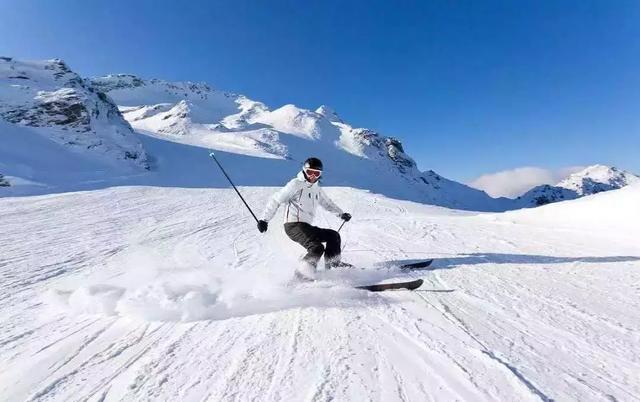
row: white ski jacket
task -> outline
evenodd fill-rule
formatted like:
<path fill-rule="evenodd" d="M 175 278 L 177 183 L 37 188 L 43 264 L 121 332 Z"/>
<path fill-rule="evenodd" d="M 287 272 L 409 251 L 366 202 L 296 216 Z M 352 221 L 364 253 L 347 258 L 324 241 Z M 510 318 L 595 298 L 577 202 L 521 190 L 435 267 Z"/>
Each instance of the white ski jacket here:
<path fill-rule="evenodd" d="M 325 209 L 335 214 L 339 217 L 343 212 L 332 200 L 331 201 L 320 187 L 318 182 L 312 183 L 308 182 L 305 178 L 303 172 L 299 172 L 297 176 L 286 184 L 284 187 L 273 195 L 268 202 L 263 213 L 263 220 L 268 221 L 272 219 L 281 204 L 286 204 L 286 208 L 284 218 L 284 223 L 299 222 L 305 222 L 313 225 L 316 207 L 319 204 Z"/>

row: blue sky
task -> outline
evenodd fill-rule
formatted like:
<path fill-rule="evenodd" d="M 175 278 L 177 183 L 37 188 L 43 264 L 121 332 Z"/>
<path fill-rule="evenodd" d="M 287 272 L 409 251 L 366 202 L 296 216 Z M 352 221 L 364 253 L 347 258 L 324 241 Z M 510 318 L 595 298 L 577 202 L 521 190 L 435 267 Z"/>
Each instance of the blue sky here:
<path fill-rule="evenodd" d="M 88 76 L 126 72 L 149 78 L 200 81 L 262 101 L 274 108 L 289 103 L 313 109 L 324 103 L 331 106 L 348 122 L 399 137 L 423 170 L 431 169 L 456 180 L 468 181 L 485 173 L 532 165 L 550 169 L 597 163 L 612 164 L 640 174 L 640 1 L 319 1 L 315 2 L 287 1 L 52 1 L 0 0 L 0 54 L 24 59 L 63 58 L 78 73 Z"/>

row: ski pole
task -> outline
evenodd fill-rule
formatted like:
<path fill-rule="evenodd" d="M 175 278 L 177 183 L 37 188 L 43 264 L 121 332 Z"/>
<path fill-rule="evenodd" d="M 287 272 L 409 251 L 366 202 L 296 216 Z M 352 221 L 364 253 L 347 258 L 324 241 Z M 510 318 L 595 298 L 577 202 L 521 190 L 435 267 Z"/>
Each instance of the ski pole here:
<path fill-rule="evenodd" d="M 338 230 L 339 233 L 341 229 L 347 221 L 346 220 L 344 221 L 343 222 L 340 226 Z"/>
<path fill-rule="evenodd" d="M 230 183 L 242 201 L 256 221 L 258 223 L 258 219 L 249 206 L 243 197 L 230 178 L 222 166 L 217 159 L 214 154 L 214 152 L 210 152 L 209 156 L 214 160 L 221 170 L 224 175 Z"/>

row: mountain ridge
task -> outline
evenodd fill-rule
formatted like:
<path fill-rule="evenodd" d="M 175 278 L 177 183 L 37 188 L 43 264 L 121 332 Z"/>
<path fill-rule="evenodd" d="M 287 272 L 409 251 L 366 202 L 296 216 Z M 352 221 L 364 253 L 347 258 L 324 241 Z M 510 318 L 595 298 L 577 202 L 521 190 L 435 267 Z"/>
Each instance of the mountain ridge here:
<path fill-rule="evenodd" d="M 557 185 L 536 187 L 517 199 L 493 198 L 483 191 L 446 178 L 431 170 L 421 171 L 399 138 L 385 135 L 370 129 L 352 126 L 331 107 L 323 104 L 314 111 L 287 104 L 274 109 L 246 96 L 221 90 L 202 82 L 174 82 L 157 79 L 145 79 L 132 74 L 113 74 L 101 77 L 82 78 L 60 60 L 25 62 L 3 56 L 0 60 L 0 117 L 9 124 L 2 135 L 13 150 L 0 151 L 0 171 L 8 177 L 16 177 L 19 183 L 37 184 L 36 193 L 109 185 L 208 186 L 218 183 L 201 148 L 225 152 L 239 185 L 282 185 L 307 156 L 317 156 L 326 161 L 327 171 L 323 179 L 326 185 L 360 188 L 398 198 L 452 208 L 481 211 L 497 211 L 542 205 L 621 187 L 634 181 L 638 176 L 609 167 L 597 166 L 581 176 L 572 176 Z M 50 160 L 43 164 L 29 150 L 35 140 Z M 121 171 L 127 167 L 149 171 L 153 174 L 125 174 Z M 117 167 L 117 172 L 99 166 L 94 161 Z M 52 173 L 61 160 L 65 158 L 64 169 Z M 42 137 L 55 142 L 58 148 L 42 143 Z"/>
<path fill-rule="evenodd" d="M 311 155 L 318 153 L 330 162 L 327 166 L 343 166 L 340 179 L 335 173 L 329 180 L 330 185 L 346 185 L 357 186 L 438 205 L 465 209 L 498 210 L 506 208 L 502 200 L 492 198 L 482 191 L 447 179 L 432 171 L 420 172 L 415 162 L 405 151 L 401 141 L 395 137 L 385 136 L 373 130 L 351 126 L 330 107 L 323 105 L 313 111 L 289 104 L 273 109 L 263 103 L 235 93 L 221 91 L 203 83 L 181 82 L 174 83 L 155 79 L 148 80 L 128 74 L 91 78 L 92 82 L 106 92 L 119 106 L 124 116 L 135 129 L 142 130 L 171 141 L 245 155 L 300 161 Z M 378 175 L 382 181 L 401 183 L 410 189 L 388 191 L 379 183 L 372 183 L 366 176 Z M 197 88 L 196 93 L 189 93 L 190 88 Z M 303 147 L 298 139 L 308 142 Z M 351 173 L 353 169 L 362 173 Z"/>

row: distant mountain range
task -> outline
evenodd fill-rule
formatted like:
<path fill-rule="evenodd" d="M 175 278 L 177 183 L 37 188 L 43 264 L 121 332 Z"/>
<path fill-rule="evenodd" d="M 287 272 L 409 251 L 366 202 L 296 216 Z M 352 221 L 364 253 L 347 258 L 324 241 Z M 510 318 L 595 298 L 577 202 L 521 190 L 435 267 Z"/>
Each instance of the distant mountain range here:
<path fill-rule="evenodd" d="M 233 175 L 240 185 L 279 186 L 294 174 L 306 156 L 317 156 L 325 161 L 326 173 L 323 178 L 325 185 L 357 187 L 394 197 L 452 208 L 483 211 L 496 211 L 541 205 L 621 187 L 637 180 L 637 176 L 612 168 L 597 165 L 575 174 L 555 186 L 539 186 L 515 200 L 491 197 L 484 192 L 445 178 L 432 171 L 420 171 L 398 138 L 386 136 L 372 130 L 351 126 L 327 105 L 313 111 L 287 105 L 272 110 L 264 104 L 241 95 L 217 90 L 204 83 L 170 82 L 121 74 L 88 79 L 83 79 L 60 60 L 28 62 L 2 57 L 0 61 L 0 121 L 0 143 L 5 144 L 0 151 L 0 183 L 21 183 L 23 189 L 9 194 L 30 194 L 95 188 L 100 186 L 141 184 L 196 187 L 224 186 L 207 157 L 209 149 L 220 151 L 233 170 Z"/>

